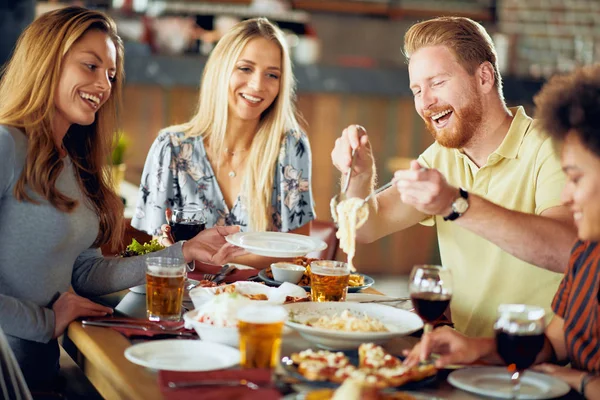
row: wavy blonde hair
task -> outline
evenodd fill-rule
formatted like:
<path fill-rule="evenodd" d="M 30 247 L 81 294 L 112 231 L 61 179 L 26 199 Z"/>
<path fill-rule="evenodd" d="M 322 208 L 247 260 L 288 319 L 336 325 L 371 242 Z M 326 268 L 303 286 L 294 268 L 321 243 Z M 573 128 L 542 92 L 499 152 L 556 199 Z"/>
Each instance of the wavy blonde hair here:
<path fill-rule="evenodd" d="M 499 95 L 503 99 L 502 79 L 498 69 L 497 54 L 492 39 L 482 25 L 466 17 L 439 17 L 417 23 L 411 26 L 404 36 L 404 54 L 408 61 L 413 53 L 423 47 L 442 45 L 451 49 L 460 65 L 472 76 L 476 69 L 484 62 L 489 62 L 494 69 L 495 86 Z"/>
<path fill-rule="evenodd" d="M 294 102 L 295 94 L 295 84 L 290 57 L 283 32 L 264 17 L 243 21 L 235 26 L 221 38 L 209 57 L 202 75 L 197 111 L 190 121 L 182 125 L 167 128 L 167 130 L 184 132 L 186 137 L 199 136 L 208 141 L 209 146 L 216 155 L 224 153 L 228 116 L 228 85 L 236 63 L 246 45 L 253 39 L 264 38 L 276 44 L 281 50 L 282 63 L 279 93 L 271 105 L 261 116 L 257 131 L 253 139 L 249 152 L 246 172 L 242 189 L 242 198 L 246 201 L 252 198 L 252 207 L 248 207 L 249 227 L 257 232 L 272 229 L 271 204 L 273 189 L 273 174 L 284 135 L 289 130 L 300 131 Z"/>
<path fill-rule="evenodd" d="M 56 186 L 56 181 L 64 167 L 53 139 L 52 122 L 56 112 L 54 97 L 58 86 L 64 60 L 71 47 L 89 31 L 95 29 L 106 33 L 115 45 L 117 52 L 117 71 L 111 95 L 104 105 L 97 111 L 94 123 L 88 126 L 72 125 L 65 136 L 63 143 L 73 163 L 80 189 L 89 200 L 99 220 L 100 229 L 94 245 L 99 246 L 106 243 L 116 246 L 121 240 L 123 228 L 122 220 L 123 204 L 110 185 L 109 178 L 103 171 L 111 150 L 113 137 L 116 133 L 117 115 L 124 75 L 123 66 L 123 45 L 117 34 L 115 22 L 103 13 L 76 7 L 68 7 L 46 13 L 30 24 L 19 38 L 12 57 L 6 66 L 0 86 L 0 123 L 20 128 L 28 138 L 25 166 L 14 188 L 14 195 L 17 200 L 38 204 L 27 191 L 32 190 L 59 210 L 70 213 L 78 206 L 78 202 L 60 192 Z"/>

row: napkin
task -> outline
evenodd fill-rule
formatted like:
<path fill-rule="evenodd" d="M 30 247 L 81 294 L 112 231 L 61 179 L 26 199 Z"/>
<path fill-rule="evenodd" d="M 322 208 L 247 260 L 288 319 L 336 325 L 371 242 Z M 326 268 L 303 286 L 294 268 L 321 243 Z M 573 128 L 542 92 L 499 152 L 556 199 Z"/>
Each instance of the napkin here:
<path fill-rule="evenodd" d="M 203 275 L 207 273 L 213 274 L 217 274 L 221 271 L 221 266 L 216 265 L 212 265 L 196 262 L 196 267 L 194 271 L 188 272 L 188 277 L 199 281 L 203 280 Z M 229 283 L 246 280 L 251 277 L 257 275 L 258 271 L 254 268 L 250 269 L 235 269 L 232 273 L 228 274 L 223 282 Z"/>
<path fill-rule="evenodd" d="M 262 388 L 257 390 L 253 390 L 243 386 L 232 387 L 218 386 L 212 386 L 172 389 L 168 387 L 168 382 L 200 381 L 207 380 L 231 380 L 235 381 L 243 379 L 254 383 L 258 385 L 266 385 L 271 383 L 271 377 L 272 371 L 267 369 L 229 369 L 223 370 L 197 372 L 159 371 L 158 378 L 159 387 L 163 395 L 166 400 L 184 400 L 196 398 L 206 400 L 273 400 L 282 398 L 280 394 L 274 387 Z"/>
<path fill-rule="evenodd" d="M 164 330 L 158 327 L 156 322 L 136 318 L 118 317 L 110 317 L 112 318 L 103 317 L 95 318 L 91 317 L 87 317 L 86 320 L 91 321 L 105 322 L 117 324 L 123 324 L 140 326 L 140 328 L 121 327 L 117 325 L 113 326 L 105 326 L 122 334 L 128 338 L 142 336 L 150 338 L 157 336 L 163 337 L 167 336 L 174 339 L 178 337 L 189 339 L 195 335 L 195 330 L 184 329 L 182 322 L 177 322 L 161 321 L 160 324 L 164 326 L 182 326 L 178 329 L 174 330 Z M 183 333 L 183 336 L 177 336 L 176 333 Z M 144 331 L 143 327 L 150 328 Z"/>

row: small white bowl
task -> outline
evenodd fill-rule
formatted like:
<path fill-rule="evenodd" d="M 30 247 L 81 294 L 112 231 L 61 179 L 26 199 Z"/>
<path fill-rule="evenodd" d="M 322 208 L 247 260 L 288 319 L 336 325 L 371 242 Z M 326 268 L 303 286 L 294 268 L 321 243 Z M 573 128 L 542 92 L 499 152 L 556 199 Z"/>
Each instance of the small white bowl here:
<path fill-rule="evenodd" d="M 218 327 L 211 324 L 204 323 L 197 321 L 197 315 L 200 310 L 194 310 L 186 313 L 183 316 L 186 328 L 192 327 L 198 334 L 201 340 L 219 343 L 238 348 L 239 344 L 239 331 L 237 327 Z"/>
<path fill-rule="evenodd" d="M 274 280 L 282 282 L 287 282 L 295 284 L 299 282 L 303 275 L 306 269 L 304 266 L 299 265 L 287 262 L 279 262 L 271 264 L 271 268 L 273 275 Z"/>

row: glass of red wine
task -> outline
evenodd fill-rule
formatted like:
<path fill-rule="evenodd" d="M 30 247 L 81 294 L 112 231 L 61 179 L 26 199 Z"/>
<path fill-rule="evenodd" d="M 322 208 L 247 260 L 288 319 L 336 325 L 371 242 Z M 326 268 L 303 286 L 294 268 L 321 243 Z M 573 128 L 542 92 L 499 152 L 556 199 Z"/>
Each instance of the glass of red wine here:
<path fill-rule="evenodd" d="M 444 313 L 449 305 L 453 293 L 452 276 L 451 271 L 446 267 L 434 265 L 417 265 L 412 268 L 409 280 L 409 291 L 415 310 L 424 322 L 424 334 L 428 334 L 432 329 L 432 323 L 441 317 Z"/>
<path fill-rule="evenodd" d="M 540 307 L 521 304 L 501 304 L 498 308 L 498 317 L 494 327 L 495 331 L 497 351 L 502 360 L 507 364 L 512 386 L 512 398 L 517 399 L 520 391 L 521 381 L 521 376 L 527 368 L 534 364 L 537 356 L 543 347 L 545 339 L 545 310 Z"/>
<path fill-rule="evenodd" d="M 172 210 L 172 216 L 169 222 L 171 229 L 171 233 L 175 241 L 189 240 L 205 229 L 206 219 L 203 208 L 187 206 L 185 207 L 174 207 Z"/>
<path fill-rule="evenodd" d="M 175 242 L 176 241 L 189 240 L 193 238 L 198 234 L 205 229 L 206 223 L 206 217 L 202 208 L 190 206 L 185 206 L 183 207 L 174 207 L 172 210 L 172 215 L 169 223 L 171 230 L 171 234 Z M 191 261 L 188 265 L 189 272 L 195 270 L 195 262 Z"/>

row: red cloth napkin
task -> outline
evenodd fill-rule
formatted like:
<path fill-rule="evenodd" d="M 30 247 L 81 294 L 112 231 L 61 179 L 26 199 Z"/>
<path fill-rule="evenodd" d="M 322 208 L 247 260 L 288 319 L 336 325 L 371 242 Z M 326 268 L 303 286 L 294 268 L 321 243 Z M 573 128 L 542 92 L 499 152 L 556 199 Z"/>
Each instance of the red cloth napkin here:
<path fill-rule="evenodd" d="M 129 338 L 139 336 L 153 337 L 154 336 L 161 335 L 165 336 L 168 335 L 173 338 L 191 339 L 195 337 L 191 335 L 178 336 L 176 335 L 169 335 L 170 332 L 185 332 L 196 335 L 194 330 L 189 330 L 182 327 L 179 329 L 171 331 L 167 331 L 160 328 L 156 325 L 157 323 L 152 321 L 134 318 L 120 317 L 101 317 L 95 318 L 91 317 L 87 317 L 86 320 L 114 323 L 119 323 L 140 326 L 140 329 L 132 328 L 127 328 L 115 326 L 106 326 L 117 331 L 125 336 Z M 177 322 L 161 321 L 160 324 L 164 326 L 175 326 L 182 325 L 182 322 Z M 143 327 L 150 328 L 144 331 Z"/>
<path fill-rule="evenodd" d="M 168 387 L 168 382 L 200 381 L 207 380 L 237 380 L 244 379 L 260 386 L 261 384 L 265 385 L 271 383 L 272 370 L 262 369 L 228 369 L 222 370 L 198 372 L 159 371 L 158 377 L 158 381 L 162 394 L 166 400 L 185 400 L 192 399 L 215 400 L 272 400 L 281 398 L 280 393 L 273 387 L 253 390 L 243 386 L 234 387 L 212 386 L 172 389 Z"/>
<path fill-rule="evenodd" d="M 194 271 L 188 272 L 188 277 L 199 281 L 203 280 L 203 275 L 207 273 L 213 274 L 217 274 L 221 271 L 221 266 L 215 265 L 204 264 L 196 261 L 196 266 Z M 228 275 L 227 275 L 224 281 L 226 283 L 230 283 L 247 280 L 249 278 L 258 274 L 258 269 L 237 269 Z"/>

